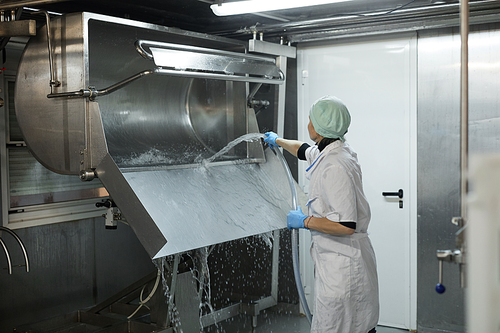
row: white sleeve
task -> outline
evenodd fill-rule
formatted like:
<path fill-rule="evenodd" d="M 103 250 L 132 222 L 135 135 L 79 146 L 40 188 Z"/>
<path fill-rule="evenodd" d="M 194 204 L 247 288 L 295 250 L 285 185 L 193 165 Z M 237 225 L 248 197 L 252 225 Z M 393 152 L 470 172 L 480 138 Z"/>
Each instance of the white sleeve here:
<path fill-rule="evenodd" d="M 308 163 L 308 165 L 311 165 L 321 153 L 316 145 L 315 145 L 307 148 L 305 152 L 306 159 Z"/>
<path fill-rule="evenodd" d="M 323 201 L 326 206 L 325 209 L 327 212 L 326 216 L 329 220 L 337 222 L 357 222 L 356 190 L 350 176 L 341 165 L 332 165 L 324 169 L 321 181 L 321 192 L 323 197 Z"/>

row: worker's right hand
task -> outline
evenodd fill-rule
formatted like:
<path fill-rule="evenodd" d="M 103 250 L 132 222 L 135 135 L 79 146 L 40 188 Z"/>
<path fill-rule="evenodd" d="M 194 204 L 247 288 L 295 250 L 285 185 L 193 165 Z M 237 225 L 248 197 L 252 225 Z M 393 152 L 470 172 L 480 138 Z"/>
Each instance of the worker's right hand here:
<path fill-rule="evenodd" d="M 292 210 L 288 213 L 287 218 L 287 227 L 289 230 L 294 229 L 305 228 L 304 223 L 304 221 L 307 217 L 307 215 L 303 214 L 300 205 L 299 207 L 298 205 L 297 210 Z"/>
<path fill-rule="evenodd" d="M 269 132 L 265 133 L 266 137 L 264 138 L 264 142 L 265 142 L 273 149 L 278 147 L 280 146 L 276 143 L 276 139 L 278 139 L 279 138 L 277 134 L 273 132 Z"/>

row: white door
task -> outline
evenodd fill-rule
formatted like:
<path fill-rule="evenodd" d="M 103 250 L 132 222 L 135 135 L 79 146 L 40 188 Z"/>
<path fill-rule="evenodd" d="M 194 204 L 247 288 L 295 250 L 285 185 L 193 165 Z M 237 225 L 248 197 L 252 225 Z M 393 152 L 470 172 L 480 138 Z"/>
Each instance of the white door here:
<path fill-rule="evenodd" d="M 380 325 L 416 330 L 416 38 L 413 34 L 396 37 L 373 40 L 337 41 L 325 46 L 298 47 L 298 58 L 299 140 L 310 142 L 307 131 L 308 114 L 310 106 L 315 100 L 325 95 L 333 95 L 343 100 L 350 111 L 352 120 L 346 139 L 357 153 L 363 172 L 364 189 L 372 209 L 372 219 L 368 231 L 376 253 L 378 267 L 380 294 Z M 304 254 L 302 258 L 303 277 L 307 294 L 312 294 L 313 279 L 307 244 L 300 247 Z M 299 165 L 299 182 L 307 192 L 307 183 L 304 176 L 306 165 L 303 161 Z M 403 189 L 403 198 L 382 196 L 382 192 L 397 192 Z M 306 242 L 311 238 L 303 231 L 301 241 Z"/>

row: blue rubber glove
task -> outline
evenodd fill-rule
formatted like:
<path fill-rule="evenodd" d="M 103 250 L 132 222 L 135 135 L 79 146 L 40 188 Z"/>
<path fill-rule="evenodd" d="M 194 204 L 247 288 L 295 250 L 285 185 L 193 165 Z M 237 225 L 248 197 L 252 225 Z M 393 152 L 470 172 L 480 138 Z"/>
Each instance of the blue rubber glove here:
<path fill-rule="evenodd" d="M 302 207 L 298 206 L 297 210 L 292 210 L 288 213 L 287 218 L 287 227 L 289 230 L 296 229 L 305 228 L 304 223 L 305 220 L 308 216 L 302 213 L 301 208 Z"/>
<path fill-rule="evenodd" d="M 277 134 L 273 132 L 269 132 L 265 133 L 266 137 L 264 138 L 264 142 L 265 142 L 273 149 L 278 147 L 280 146 L 276 143 L 276 139 L 279 138 Z"/>

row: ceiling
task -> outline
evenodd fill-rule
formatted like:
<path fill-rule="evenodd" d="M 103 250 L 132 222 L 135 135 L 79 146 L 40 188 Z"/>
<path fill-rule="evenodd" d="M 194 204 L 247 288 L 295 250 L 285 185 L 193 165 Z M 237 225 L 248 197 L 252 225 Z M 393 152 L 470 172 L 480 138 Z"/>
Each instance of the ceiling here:
<path fill-rule="evenodd" d="M 432 11 L 437 8 L 446 9 L 458 18 L 459 0 L 353 0 L 335 4 L 315 6 L 306 8 L 269 12 L 265 14 L 250 14 L 225 17 L 218 17 L 213 14 L 209 6 L 218 0 L 65 0 L 26 0 L 20 1 L 8 0 L 0 1 L 0 9 L 17 5 L 60 13 L 64 13 L 85 11 L 125 18 L 192 31 L 224 36 L 241 39 L 248 39 L 254 30 L 265 32 L 264 38 L 276 39 L 282 37 L 294 41 L 301 40 L 297 38 L 290 38 L 291 34 L 331 28 L 334 21 L 337 27 L 344 20 L 372 23 L 377 21 L 393 19 L 395 23 L 403 21 L 403 13 L 405 18 Z M 37 17 L 41 24 L 44 18 L 39 15 L 33 15 L 31 11 L 25 9 L 21 18 L 30 18 Z M 487 3 L 491 6 L 500 7 L 500 1 L 494 1 L 476 0 L 469 3 Z"/>

